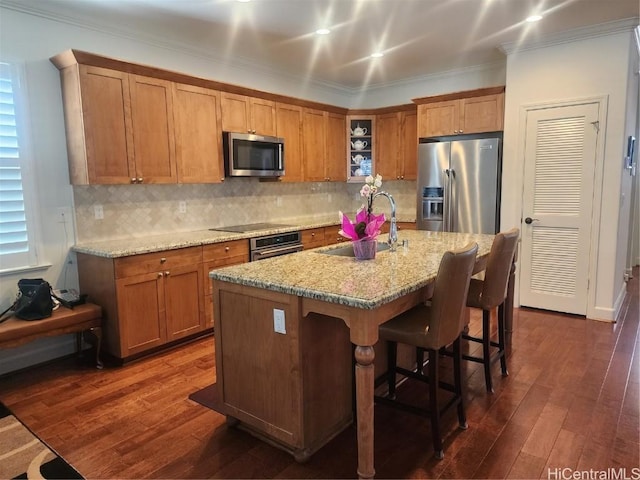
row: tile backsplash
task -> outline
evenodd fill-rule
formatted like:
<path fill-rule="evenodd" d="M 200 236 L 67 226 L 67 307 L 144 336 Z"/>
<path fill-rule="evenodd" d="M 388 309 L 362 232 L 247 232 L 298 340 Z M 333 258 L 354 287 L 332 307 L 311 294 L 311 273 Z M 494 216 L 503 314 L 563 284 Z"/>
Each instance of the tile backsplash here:
<path fill-rule="evenodd" d="M 363 202 L 358 195 L 362 183 L 351 184 L 330 182 L 300 183 L 262 182 L 254 178 L 233 178 L 221 184 L 207 185 L 120 185 L 74 186 L 74 196 L 78 243 L 93 241 L 137 238 L 152 235 L 250 223 L 291 221 L 305 219 L 335 217 L 337 222 L 339 209 L 352 215 Z M 415 218 L 415 193 L 416 185 L 414 181 L 390 181 L 383 183 L 382 189 L 392 194 L 396 202 L 398 218 Z M 376 211 L 390 213 L 387 199 L 379 199 L 375 206 Z M 95 205 L 102 205 L 104 219 L 95 219 Z M 180 201 L 186 202 L 186 213 L 180 213 Z"/>

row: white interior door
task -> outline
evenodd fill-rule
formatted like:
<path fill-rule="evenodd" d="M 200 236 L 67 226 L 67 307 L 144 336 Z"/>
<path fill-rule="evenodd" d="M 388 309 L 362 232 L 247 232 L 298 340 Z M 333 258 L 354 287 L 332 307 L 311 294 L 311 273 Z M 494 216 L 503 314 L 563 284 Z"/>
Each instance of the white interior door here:
<path fill-rule="evenodd" d="M 521 246 L 520 304 L 526 306 L 577 314 L 586 315 L 587 305 L 590 241 L 591 235 L 596 149 L 599 126 L 598 122 L 599 102 L 548 108 L 526 112 L 525 160 Z"/>

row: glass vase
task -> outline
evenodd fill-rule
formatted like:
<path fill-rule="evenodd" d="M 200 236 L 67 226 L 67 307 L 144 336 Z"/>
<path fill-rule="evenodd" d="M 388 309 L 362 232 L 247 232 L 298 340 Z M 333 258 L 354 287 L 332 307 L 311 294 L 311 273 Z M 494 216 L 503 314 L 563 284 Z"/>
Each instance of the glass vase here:
<path fill-rule="evenodd" d="M 352 242 L 354 255 L 357 260 L 362 260 L 375 259 L 377 248 L 377 240 L 373 239 L 363 239 Z"/>

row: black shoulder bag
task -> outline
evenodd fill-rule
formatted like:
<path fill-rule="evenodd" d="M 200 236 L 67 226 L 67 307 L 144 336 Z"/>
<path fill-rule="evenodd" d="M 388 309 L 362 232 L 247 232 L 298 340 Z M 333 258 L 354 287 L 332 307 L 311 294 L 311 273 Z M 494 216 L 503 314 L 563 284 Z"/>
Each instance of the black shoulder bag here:
<path fill-rule="evenodd" d="M 52 316 L 53 306 L 52 293 L 50 284 L 46 281 L 42 279 L 19 279 L 18 286 L 19 291 L 16 301 L 4 312 L 0 314 L 0 318 L 4 316 L 9 310 L 13 310 L 13 315 L 19 319 L 28 320 L 39 320 Z"/>

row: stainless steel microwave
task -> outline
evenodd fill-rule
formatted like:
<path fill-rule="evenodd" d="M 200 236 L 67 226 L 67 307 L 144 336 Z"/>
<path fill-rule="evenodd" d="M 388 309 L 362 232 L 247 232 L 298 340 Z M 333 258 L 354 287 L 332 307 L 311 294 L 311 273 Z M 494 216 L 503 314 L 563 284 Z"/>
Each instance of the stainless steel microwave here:
<path fill-rule="evenodd" d="M 275 177 L 284 175 L 285 171 L 284 162 L 284 138 L 243 133 L 223 132 L 223 147 L 225 162 L 225 172 L 226 176 L 255 177 Z"/>

